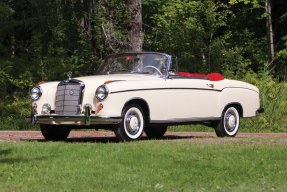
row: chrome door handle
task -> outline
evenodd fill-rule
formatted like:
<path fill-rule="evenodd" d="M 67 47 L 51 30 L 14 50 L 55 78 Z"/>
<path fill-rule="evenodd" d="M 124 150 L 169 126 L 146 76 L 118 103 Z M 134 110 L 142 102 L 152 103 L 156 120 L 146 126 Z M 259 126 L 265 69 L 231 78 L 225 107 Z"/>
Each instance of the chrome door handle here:
<path fill-rule="evenodd" d="M 214 84 L 206 84 L 208 87 L 213 88 L 214 88 Z"/>

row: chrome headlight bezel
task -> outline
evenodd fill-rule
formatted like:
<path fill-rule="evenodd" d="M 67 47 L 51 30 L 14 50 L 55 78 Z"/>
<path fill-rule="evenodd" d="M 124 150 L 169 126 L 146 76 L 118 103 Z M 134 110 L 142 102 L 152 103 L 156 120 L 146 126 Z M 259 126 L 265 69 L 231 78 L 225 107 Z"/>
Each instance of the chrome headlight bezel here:
<path fill-rule="evenodd" d="M 35 101 L 39 99 L 42 95 L 43 92 L 41 87 L 39 86 L 35 86 L 37 87 L 33 87 L 30 92 L 30 96 L 33 101 Z"/>
<path fill-rule="evenodd" d="M 102 85 L 98 87 L 96 91 L 95 95 L 97 99 L 97 100 L 102 101 L 106 99 L 109 93 L 109 90 L 107 86 L 106 85 Z"/>

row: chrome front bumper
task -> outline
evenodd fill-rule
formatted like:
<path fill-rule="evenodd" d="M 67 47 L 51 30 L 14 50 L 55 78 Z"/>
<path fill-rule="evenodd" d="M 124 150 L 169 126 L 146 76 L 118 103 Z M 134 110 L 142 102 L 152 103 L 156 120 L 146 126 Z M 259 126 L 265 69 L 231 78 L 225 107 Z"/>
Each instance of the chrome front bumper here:
<path fill-rule="evenodd" d="M 66 125 L 83 125 L 90 126 L 88 125 L 107 124 L 118 124 L 122 121 L 122 117 L 120 116 L 97 116 L 93 114 L 91 114 L 91 106 L 87 104 L 87 105 L 84 106 L 84 114 L 72 115 L 59 115 L 55 114 L 39 115 L 37 113 L 36 107 L 32 105 L 32 115 L 28 116 L 26 116 L 25 120 L 33 124 L 45 124 Z"/>
<path fill-rule="evenodd" d="M 86 115 L 71 115 L 67 116 L 63 115 L 30 115 L 32 116 L 28 116 L 24 119 L 28 122 L 30 122 L 33 124 L 39 123 L 40 124 L 57 124 L 76 125 L 86 125 L 107 124 L 118 124 L 122 121 L 122 117 L 121 116 L 113 117 L 102 116 Z"/>

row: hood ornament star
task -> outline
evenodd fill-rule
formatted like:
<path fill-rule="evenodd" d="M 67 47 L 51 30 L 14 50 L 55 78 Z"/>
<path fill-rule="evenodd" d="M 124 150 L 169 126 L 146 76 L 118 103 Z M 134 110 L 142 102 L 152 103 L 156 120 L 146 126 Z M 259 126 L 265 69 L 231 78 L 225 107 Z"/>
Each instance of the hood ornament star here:
<path fill-rule="evenodd" d="M 68 79 L 71 80 L 72 78 L 72 72 L 71 71 L 67 73 Z"/>

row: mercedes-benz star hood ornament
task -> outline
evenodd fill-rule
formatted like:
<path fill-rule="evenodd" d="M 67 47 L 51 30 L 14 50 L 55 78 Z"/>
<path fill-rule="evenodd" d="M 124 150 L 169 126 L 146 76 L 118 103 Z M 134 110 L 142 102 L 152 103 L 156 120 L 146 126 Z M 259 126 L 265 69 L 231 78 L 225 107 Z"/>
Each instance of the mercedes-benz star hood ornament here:
<path fill-rule="evenodd" d="M 71 71 L 67 73 L 68 79 L 71 80 L 72 78 L 72 72 Z"/>

